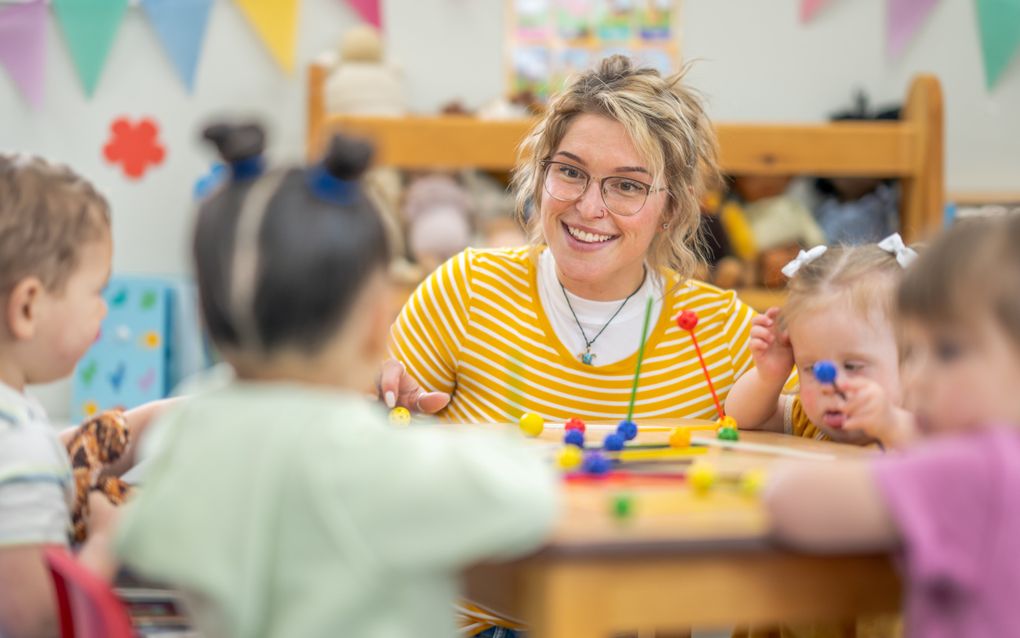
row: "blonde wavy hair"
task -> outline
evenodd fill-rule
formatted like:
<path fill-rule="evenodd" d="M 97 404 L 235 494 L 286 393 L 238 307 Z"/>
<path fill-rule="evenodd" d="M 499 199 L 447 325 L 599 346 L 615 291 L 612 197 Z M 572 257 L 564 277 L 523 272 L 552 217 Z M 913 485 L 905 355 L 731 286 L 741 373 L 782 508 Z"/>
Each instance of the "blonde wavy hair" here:
<path fill-rule="evenodd" d="M 875 244 L 852 245 L 839 245 L 828 248 L 824 254 L 800 268 L 788 283 L 788 294 L 780 314 L 780 321 L 785 330 L 797 318 L 832 304 L 835 298 L 848 302 L 849 308 L 863 319 L 874 322 L 888 321 L 892 319 L 897 287 L 905 272 L 894 255 L 880 248 Z"/>
<path fill-rule="evenodd" d="M 576 77 L 549 104 L 545 115 L 520 145 L 512 180 L 518 217 L 525 223 L 533 245 L 542 240 L 540 213 L 543 191 L 543 173 L 541 162 L 555 152 L 574 118 L 582 113 L 600 115 L 621 122 L 654 177 L 652 189 L 667 188 L 668 202 L 662 223 L 668 223 L 667 232 L 656 233 L 648 251 L 647 261 L 654 269 L 669 268 L 686 281 L 702 261 L 700 247 L 700 201 L 705 191 L 719 181 L 717 140 L 699 95 L 682 83 L 686 70 L 665 78 L 653 69 L 636 67 L 626 56 L 614 55 L 603 59 L 598 67 Z M 531 201 L 535 209 L 529 221 L 524 222 L 525 210 Z"/>

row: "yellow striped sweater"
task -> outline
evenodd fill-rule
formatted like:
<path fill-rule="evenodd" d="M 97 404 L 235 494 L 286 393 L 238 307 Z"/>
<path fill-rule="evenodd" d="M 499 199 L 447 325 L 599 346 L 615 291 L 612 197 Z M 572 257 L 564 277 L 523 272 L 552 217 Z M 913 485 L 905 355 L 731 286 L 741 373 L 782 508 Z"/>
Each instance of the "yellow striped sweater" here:
<path fill-rule="evenodd" d="M 540 302 L 537 284 L 537 248 L 467 249 L 441 266 L 420 285 L 403 309 L 391 332 L 391 354 L 404 363 L 410 375 L 426 390 L 451 393 L 451 401 L 442 416 L 453 422 L 503 422 L 516 420 L 525 411 L 534 411 L 553 421 L 571 418 L 616 420 L 626 417 L 637 354 L 605 366 L 586 366 L 564 348 L 554 332 Z M 753 365 L 747 345 L 753 311 L 738 300 L 735 294 L 693 280 L 680 285 L 677 276 L 666 271 L 664 278 L 667 295 L 648 338 L 635 406 L 634 420 L 649 418 L 714 418 L 715 408 L 689 336 L 678 328 L 672 318 L 683 309 L 693 310 L 700 316 L 696 334 L 721 402 L 737 377 Z M 460 609 L 463 629 L 469 636 L 495 625 L 520 627 L 466 601 Z"/>
<path fill-rule="evenodd" d="M 405 364 L 410 375 L 426 390 L 449 392 L 453 398 L 441 416 L 453 422 L 513 422 L 525 411 L 537 412 L 547 419 L 561 421 L 569 418 L 617 420 L 626 417 L 637 354 L 605 366 L 587 366 L 566 350 L 557 338 L 538 298 L 536 248 L 468 249 L 446 262 L 422 283 L 404 307 L 391 332 L 391 354 Z M 634 411 L 634 420 L 653 418 L 715 418 L 715 408 L 689 335 L 677 327 L 672 317 L 683 310 L 693 310 L 700 316 L 696 334 L 721 402 L 737 377 L 753 365 L 747 345 L 753 310 L 738 300 L 736 294 L 693 280 L 680 284 L 675 273 L 663 272 L 667 293 L 661 311 L 649 333 Z"/>

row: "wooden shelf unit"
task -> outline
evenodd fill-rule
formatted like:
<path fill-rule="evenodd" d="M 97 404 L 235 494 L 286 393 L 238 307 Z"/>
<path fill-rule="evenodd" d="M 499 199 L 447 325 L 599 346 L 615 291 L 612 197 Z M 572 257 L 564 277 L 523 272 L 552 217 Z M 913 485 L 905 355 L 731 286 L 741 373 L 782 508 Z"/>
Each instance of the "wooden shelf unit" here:
<path fill-rule="evenodd" d="M 860 176 L 895 178 L 902 181 L 901 233 L 908 244 L 926 238 L 942 226 L 944 199 L 943 99 L 940 84 L 933 75 L 917 75 L 910 84 L 900 121 L 812 123 L 717 123 L 716 128 L 720 145 L 722 171 L 728 174 L 761 175 Z M 427 116 L 381 117 L 330 115 L 324 110 L 323 87 L 329 68 L 316 64 L 308 68 L 307 157 L 317 158 L 329 133 L 342 131 L 371 139 L 377 146 L 378 164 L 405 169 L 474 167 L 508 172 L 515 163 L 517 147 L 534 122 L 530 119 L 487 121 L 468 116 Z M 760 298 L 777 299 L 776 294 Z"/>

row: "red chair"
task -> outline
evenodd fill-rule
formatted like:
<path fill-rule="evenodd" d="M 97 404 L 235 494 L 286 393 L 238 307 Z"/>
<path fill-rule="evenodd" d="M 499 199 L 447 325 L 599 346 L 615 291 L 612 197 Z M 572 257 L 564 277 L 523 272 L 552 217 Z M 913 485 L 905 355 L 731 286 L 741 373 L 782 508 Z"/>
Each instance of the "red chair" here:
<path fill-rule="evenodd" d="M 44 549 L 45 560 L 52 575 L 57 598 L 62 638 L 133 638 L 135 634 L 128 613 L 109 585 L 82 566 L 66 549 L 51 547 Z"/>

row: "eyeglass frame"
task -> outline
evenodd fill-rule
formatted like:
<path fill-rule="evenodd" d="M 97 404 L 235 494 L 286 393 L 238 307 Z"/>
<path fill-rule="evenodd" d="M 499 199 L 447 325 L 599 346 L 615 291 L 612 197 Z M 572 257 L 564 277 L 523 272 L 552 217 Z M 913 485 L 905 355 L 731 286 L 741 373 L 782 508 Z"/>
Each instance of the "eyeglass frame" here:
<path fill-rule="evenodd" d="M 668 191 L 668 187 L 654 188 L 649 184 L 637 179 L 616 175 L 609 175 L 598 180 L 600 195 L 606 210 L 615 215 L 623 217 L 633 217 L 639 214 L 646 204 L 649 196 L 654 193 Z M 570 163 L 547 158 L 539 161 L 543 173 L 542 180 L 543 190 L 554 199 L 561 202 L 574 202 L 579 200 L 584 196 L 594 177 L 587 170 Z M 606 201 L 605 190 L 605 181 L 613 178 L 631 181 L 642 185 L 647 189 L 644 202 L 635 212 L 627 214 L 614 211 Z M 548 168 L 552 163 L 570 167 L 584 174 L 587 178 L 584 186 L 578 196 L 572 199 L 562 199 L 552 194 L 547 186 Z"/>

